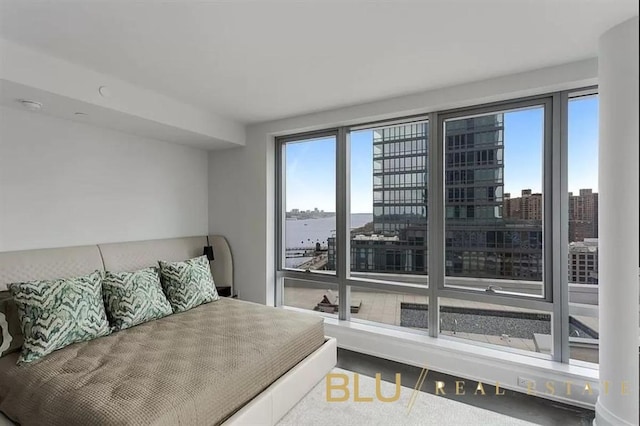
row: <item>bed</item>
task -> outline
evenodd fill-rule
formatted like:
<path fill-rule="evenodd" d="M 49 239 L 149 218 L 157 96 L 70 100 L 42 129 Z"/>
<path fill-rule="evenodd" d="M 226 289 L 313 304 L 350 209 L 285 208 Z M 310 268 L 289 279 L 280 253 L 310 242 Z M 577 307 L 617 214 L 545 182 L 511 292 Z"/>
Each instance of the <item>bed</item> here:
<path fill-rule="evenodd" d="M 87 342 L 77 343 L 52 353 L 33 365 L 16 366 L 17 352 L 0 358 L 0 411 L 5 415 L 4 422 L 27 424 L 167 424 L 274 424 L 336 365 L 336 341 L 325 337 L 321 318 L 227 298 L 222 299 Z M 158 259 L 181 260 L 201 255 L 206 236 L 165 240 L 111 244 L 70 248 L 0 253 L 0 286 L 17 281 L 81 275 L 96 269 L 134 270 L 153 265 Z M 232 286 L 233 266 L 228 245 L 222 236 L 210 236 L 216 256 L 212 268 L 217 285 Z"/>

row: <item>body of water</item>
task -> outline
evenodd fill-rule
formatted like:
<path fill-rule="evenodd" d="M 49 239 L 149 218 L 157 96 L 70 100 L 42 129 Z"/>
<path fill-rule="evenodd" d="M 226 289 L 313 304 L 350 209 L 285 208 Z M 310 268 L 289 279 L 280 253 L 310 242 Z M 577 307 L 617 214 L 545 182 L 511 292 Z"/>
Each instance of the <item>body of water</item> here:
<path fill-rule="evenodd" d="M 323 218 L 299 220 L 285 220 L 285 248 L 315 247 L 316 243 L 320 243 L 324 249 L 327 245 L 327 240 L 331 237 L 335 237 L 336 229 L 336 216 Z M 373 218 L 371 213 L 364 213 L 360 214 L 351 214 L 351 229 L 361 227 L 367 223 L 372 222 Z M 310 259 L 307 257 L 300 257 L 298 258 L 290 258 L 285 261 L 286 267 L 295 267 Z"/>

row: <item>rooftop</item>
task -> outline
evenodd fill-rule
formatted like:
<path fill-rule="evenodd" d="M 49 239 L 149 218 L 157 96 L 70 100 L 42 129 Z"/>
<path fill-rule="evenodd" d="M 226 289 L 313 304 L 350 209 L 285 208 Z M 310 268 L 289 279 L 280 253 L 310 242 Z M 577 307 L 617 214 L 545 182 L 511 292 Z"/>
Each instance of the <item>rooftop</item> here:
<path fill-rule="evenodd" d="M 440 298 L 440 311 L 452 310 L 465 311 L 469 320 L 477 319 L 473 312 L 496 311 L 489 326 L 476 324 L 480 330 L 470 331 L 455 330 L 441 324 L 441 335 L 488 344 L 497 345 L 525 351 L 546 353 L 545 348 L 534 340 L 534 332 L 528 333 L 530 338 L 515 336 L 516 332 L 512 319 L 514 313 L 526 316 L 547 315 L 545 313 L 529 309 L 456 299 Z M 395 326 L 402 326 L 402 314 L 401 303 L 421 304 L 428 305 L 428 297 L 420 295 L 374 291 L 360 291 L 351 289 L 351 304 L 360 306 L 357 313 L 352 312 L 351 319 L 364 320 Z M 326 289 L 295 287 L 285 287 L 284 305 L 304 309 L 313 310 L 328 292 Z M 598 362 L 598 349 L 594 340 L 576 337 L 571 345 L 571 358 L 589 362 Z M 597 333 L 598 329 L 598 318 L 579 316 L 572 316 L 575 320 Z M 415 327 L 419 330 L 424 328 Z"/>

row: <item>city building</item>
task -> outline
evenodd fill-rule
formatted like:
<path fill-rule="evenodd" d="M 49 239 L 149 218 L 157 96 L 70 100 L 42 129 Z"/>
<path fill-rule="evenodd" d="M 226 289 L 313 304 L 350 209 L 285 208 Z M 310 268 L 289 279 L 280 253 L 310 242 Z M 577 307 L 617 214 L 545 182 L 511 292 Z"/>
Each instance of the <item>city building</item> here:
<path fill-rule="evenodd" d="M 522 279 L 541 282 L 542 276 L 542 235 L 541 218 L 532 213 L 536 206 L 533 202 L 522 203 L 519 209 L 523 217 L 505 217 L 504 176 L 504 114 L 491 114 L 477 117 L 452 120 L 446 123 L 445 167 L 446 209 L 445 237 L 446 257 L 445 271 L 447 276 L 506 279 Z M 530 200 L 538 199 L 529 192 L 523 191 Z"/>
<path fill-rule="evenodd" d="M 426 248 L 427 222 L 426 198 L 427 194 L 427 146 L 429 127 L 427 121 L 398 126 L 383 127 L 373 130 L 373 232 L 370 236 L 361 235 L 353 236 L 351 242 L 352 272 L 389 272 L 411 274 L 427 274 L 427 252 Z M 328 238 L 329 252 L 328 269 L 335 269 L 335 238 Z"/>
<path fill-rule="evenodd" d="M 569 241 L 572 242 L 582 241 L 588 238 L 598 238 L 598 193 L 594 193 L 591 189 L 580 189 L 578 195 L 574 195 L 571 191 L 569 194 Z"/>
<path fill-rule="evenodd" d="M 571 242 L 569 245 L 569 282 L 581 284 L 598 284 L 598 238 L 587 238 L 582 241 Z"/>
<path fill-rule="evenodd" d="M 541 221 L 543 213 L 542 210 L 542 193 L 532 193 L 531 189 L 523 189 L 521 192 L 521 197 L 513 198 L 510 197 L 510 193 L 505 193 L 504 208 L 504 213 L 505 219 L 528 220 L 534 220 Z"/>
<path fill-rule="evenodd" d="M 542 280 L 542 241 L 541 194 L 532 194 L 530 190 L 522 190 L 522 198 L 511 200 L 503 199 L 504 114 L 491 114 L 484 116 L 447 121 L 445 150 L 446 216 L 446 275 L 453 277 Z M 427 268 L 427 166 L 428 156 L 427 151 L 428 123 L 414 123 L 407 125 L 386 127 L 373 130 L 373 233 L 394 238 L 385 241 L 373 234 L 370 238 L 351 238 L 352 272 L 389 272 L 409 274 L 427 274 Z M 335 269 L 335 238 L 329 238 L 328 269 Z M 518 212 L 512 217 L 503 217 L 504 205 Z"/>
<path fill-rule="evenodd" d="M 570 191 L 568 195 L 569 199 L 569 242 L 583 241 L 588 238 L 597 238 L 598 234 L 598 194 L 593 192 L 592 189 L 580 189 L 579 194 L 575 195 Z M 533 220 L 542 220 L 542 194 L 538 193 L 534 193 L 529 189 L 523 189 L 520 197 L 515 198 L 511 198 L 510 193 L 505 193 L 504 214 L 506 219 Z"/>
<path fill-rule="evenodd" d="M 427 190 L 427 164 L 428 160 L 427 147 L 429 126 L 427 122 L 398 126 L 386 127 L 373 130 L 373 216 L 374 232 L 389 235 L 396 235 L 408 227 L 425 227 L 427 218 L 426 202 Z"/>

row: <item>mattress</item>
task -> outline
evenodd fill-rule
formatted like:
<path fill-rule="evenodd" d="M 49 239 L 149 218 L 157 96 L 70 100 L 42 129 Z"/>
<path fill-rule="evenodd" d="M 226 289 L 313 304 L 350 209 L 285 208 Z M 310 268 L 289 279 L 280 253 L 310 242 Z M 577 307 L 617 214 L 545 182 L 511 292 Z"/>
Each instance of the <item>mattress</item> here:
<path fill-rule="evenodd" d="M 30 365 L 16 367 L 17 353 L 0 358 L 0 411 L 19 424 L 76 425 L 152 424 L 157 425 L 211 425 L 221 423 L 290 369 L 324 344 L 323 320 L 318 317 L 230 299 L 222 299 L 190 310 L 153 321 L 88 342 L 77 343 L 57 351 Z"/>

